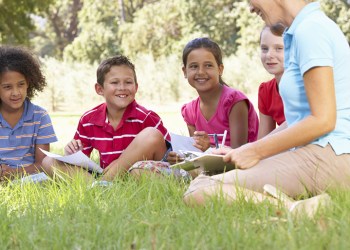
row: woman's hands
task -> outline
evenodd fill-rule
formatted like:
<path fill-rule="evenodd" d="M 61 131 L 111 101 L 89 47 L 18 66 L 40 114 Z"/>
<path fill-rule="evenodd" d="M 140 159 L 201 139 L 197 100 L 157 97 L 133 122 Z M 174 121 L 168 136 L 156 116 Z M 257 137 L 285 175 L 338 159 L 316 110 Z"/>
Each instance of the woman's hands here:
<path fill-rule="evenodd" d="M 248 143 L 238 148 L 234 149 L 227 147 L 225 147 L 217 149 L 212 149 L 212 153 L 217 154 L 224 155 L 224 161 L 227 162 L 231 162 L 236 165 L 236 168 L 241 169 L 247 169 L 252 167 L 258 163 L 262 158 L 259 155 L 255 148 L 256 144 L 252 143 Z"/>
<path fill-rule="evenodd" d="M 74 139 L 68 143 L 65 147 L 64 149 L 65 155 L 69 155 L 77 152 L 83 149 L 83 145 L 80 139 L 76 140 Z"/>

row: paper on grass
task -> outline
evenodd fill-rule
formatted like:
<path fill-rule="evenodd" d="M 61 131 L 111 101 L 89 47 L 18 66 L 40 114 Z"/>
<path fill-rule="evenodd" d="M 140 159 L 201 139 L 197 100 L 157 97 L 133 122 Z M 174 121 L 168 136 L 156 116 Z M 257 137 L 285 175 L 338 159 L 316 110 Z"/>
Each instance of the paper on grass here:
<path fill-rule="evenodd" d="M 97 164 L 88 157 L 81 151 L 79 151 L 73 154 L 65 156 L 58 155 L 41 149 L 42 152 L 46 155 L 57 160 L 74 165 L 79 166 L 80 166 L 94 172 L 101 173 L 103 172 L 103 169 Z"/>
<path fill-rule="evenodd" d="M 18 183 L 22 184 L 29 183 L 41 183 L 45 181 L 49 180 L 49 178 L 44 172 L 40 172 L 40 173 L 30 175 L 23 177 L 20 179 L 16 179 L 11 182 L 14 184 L 18 184 Z"/>

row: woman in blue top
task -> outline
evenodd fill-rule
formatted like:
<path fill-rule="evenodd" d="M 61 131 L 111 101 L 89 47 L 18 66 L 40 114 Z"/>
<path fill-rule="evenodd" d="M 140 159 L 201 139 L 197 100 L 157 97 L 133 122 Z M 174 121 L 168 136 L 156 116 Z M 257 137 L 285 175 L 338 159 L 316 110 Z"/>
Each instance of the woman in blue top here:
<path fill-rule="evenodd" d="M 225 154 L 224 160 L 234 162 L 238 169 L 216 176 L 201 176 L 194 180 L 185 194 L 185 202 L 205 203 L 205 196 L 215 196 L 222 193 L 225 199 L 232 202 L 236 199 L 237 186 L 242 187 L 245 192 L 258 201 L 265 198 L 262 194 L 264 189 L 264 185 L 269 184 L 277 187 L 291 197 L 296 197 L 307 193 L 317 195 L 332 187 L 350 187 L 350 76 L 348 72 L 350 68 L 350 50 L 347 40 L 337 25 L 321 11 L 319 3 L 311 1 L 297 0 L 250 0 L 250 11 L 260 16 L 268 26 L 274 26 L 280 23 L 286 27 L 284 34 L 285 55 L 284 64 L 285 70 L 280 83 L 280 91 L 284 105 L 287 126 L 280 129 L 258 141 L 244 145 L 236 149 L 223 149 L 215 153 Z M 288 208 L 296 207 L 296 203 L 286 202 Z"/>

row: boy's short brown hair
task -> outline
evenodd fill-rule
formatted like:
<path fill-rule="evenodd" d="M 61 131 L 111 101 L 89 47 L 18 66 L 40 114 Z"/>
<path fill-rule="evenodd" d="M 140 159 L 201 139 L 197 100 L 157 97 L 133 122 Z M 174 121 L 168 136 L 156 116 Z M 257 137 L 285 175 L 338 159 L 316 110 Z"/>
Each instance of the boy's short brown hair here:
<path fill-rule="evenodd" d="M 136 84 L 138 84 L 137 81 L 136 73 L 134 64 L 125 56 L 121 55 L 119 55 L 103 60 L 98 67 L 97 72 L 97 83 L 103 86 L 104 80 L 105 80 L 105 76 L 110 70 L 112 66 L 120 66 L 124 65 L 128 67 L 133 70 L 134 75 L 134 79 Z"/>

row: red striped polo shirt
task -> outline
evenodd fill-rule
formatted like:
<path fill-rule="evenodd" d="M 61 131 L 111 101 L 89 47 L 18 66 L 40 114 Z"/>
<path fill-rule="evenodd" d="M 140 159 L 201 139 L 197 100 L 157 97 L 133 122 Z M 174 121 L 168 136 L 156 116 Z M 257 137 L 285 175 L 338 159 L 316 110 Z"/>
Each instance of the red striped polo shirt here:
<path fill-rule="evenodd" d="M 99 150 L 100 160 L 100 167 L 105 168 L 113 161 L 119 158 L 122 153 L 129 145 L 139 132 L 148 127 L 152 127 L 156 128 L 164 135 L 164 139 L 170 141 L 170 136 L 167 130 L 163 125 L 161 118 L 154 112 L 149 110 L 134 101 L 128 105 L 128 106 L 124 112 L 123 116 L 116 130 L 109 124 L 106 112 L 107 112 L 107 107 L 106 103 L 101 104 L 91 110 L 86 112 L 80 119 L 76 133 L 74 138 L 82 141 L 84 147 L 83 152 L 89 157 L 93 149 Z"/>

